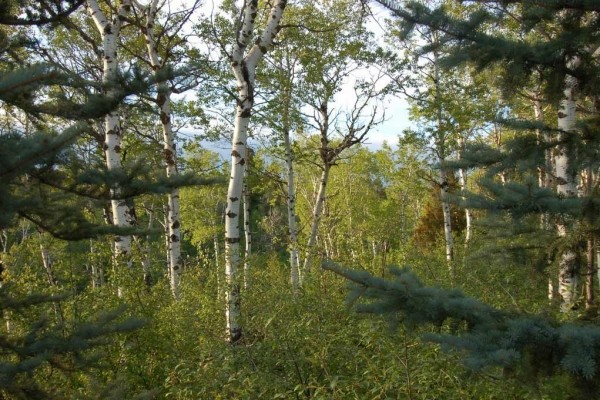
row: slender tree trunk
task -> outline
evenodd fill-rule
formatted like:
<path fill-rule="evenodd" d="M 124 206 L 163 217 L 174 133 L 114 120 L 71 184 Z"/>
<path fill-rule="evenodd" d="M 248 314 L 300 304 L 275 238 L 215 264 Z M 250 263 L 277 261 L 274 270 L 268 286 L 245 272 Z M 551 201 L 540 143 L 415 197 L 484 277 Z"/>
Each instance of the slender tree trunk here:
<path fill-rule="evenodd" d="M 450 206 L 448 199 L 448 194 L 449 186 L 447 176 L 447 172 L 443 165 L 445 161 L 446 145 L 446 134 L 443 129 L 442 104 L 441 98 L 439 56 L 435 50 L 433 56 L 435 98 L 437 113 L 437 124 L 436 151 L 438 155 L 438 159 L 440 166 L 440 193 L 444 225 L 445 249 L 447 265 L 449 270 L 451 280 L 455 281 L 454 250 L 454 245 L 452 233 L 452 228 Z"/>
<path fill-rule="evenodd" d="M 465 247 L 467 247 L 472 237 L 472 213 L 470 208 L 465 207 L 465 243 Z M 467 179 L 466 172 L 463 167 L 458 169 L 459 183 L 464 200 L 466 194 L 467 188 Z M 459 146 L 458 159 L 460 160 L 465 147 L 465 142 L 463 138 L 459 138 Z"/>
<path fill-rule="evenodd" d="M 299 256 L 298 255 L 298 242 L 296 220 L 296 213 L 295 209 L 296 201 L 296 196 L 294 180 L 293 155 L 291 147 L 290 131 L 286 127 L 283 132 L 286 158 L 287 180 L 287 201 L 288 221 L 289 243 L 290 271 L 290 280 L 294 294 L 298 291 L 300 283 Z"/>
<path fill-rule="evenodd" d="M 99 6 L 97 0 L 87 0 L 88 11 L 102 39 L 103 45 L 103 72 L 102 81 L 104 89 L 109 96 L 115 94 L 115 89 L 110 86 L 116 84 L 118 70 L 117 49 L 121 26 L 131 8 L 131 0 L 122 0 L 116 16 L 111 21 L 107 18 Z M 122 169 L 121 155 L 122 135 L 118 110 L 114 109 L 105 116 L 105 140 L 104 144 L 106 165 L 109 171 L 117 171 Z M 135 223 L 135 218 L 124 199 L 112 199 L 111 203 L 113 222 L 117 227 L 132 227 Z M 131 249 L 132 239 L 131 235 L 118 235 L 115 239 L 115 257 L 118 264 L 123 263 L 131 267 Z M 118 198 L 121 194 L 121 188 L 114 184 L 111 190 L 111 196 Z"/>
<path fill-rule="evenodd" d="M 587 232 L 587 238 L 586 261 L 587 266 L 586 279 L 586 309 L 590 309 L 594 303 L 594 283 L 595 268 L 596 266 L 594 262 L 594 232 Z M 593 195 L 594 183 L 594 175 L 592 167 L 588 167 L 585 172 L 585 194 L 589 199 Z"/>
<path fill-rule="evenodd" d="M 47 248 L 44 244 L 40 244 L 41 257 L 45 271 L 47 276 L 48 284 L 52 287 L 56 287 L 57 281 L 54 274 L 53 265 L 52 259 L 49 252 Z"/>
<path fill-rule="evenodd" d="M 7 230 L 4 229 L 0 231 L 0 244 L 2 247 L 2 252 L 5 253 L 7 252 L 9 244 L 8 235 Z"/>
<path fill-rule="evenodd" d="M 560 255 L 559 266 L 559 283 L 558 290 L 562 300 L 561 305 L 561 311 L 566 312 L 572 308 L 576 300 L 579 267 L 575 250 L 566 247 Z M 557 185 L 557 193 L 564 197 L 577 197 L 577 182 L 576 175 L 570 168 L 571 162 L 566 145 L 561 144 L 556 148 L 555 161 L 555 174 Z M 564 139 L 576 130 L 576 107 L 575 92 L 577 83 L 575 77 L 567 75 L 565 81 L 564 98 L 560 101 L 558 116 L 558 127 L 561 131 L 560 138 Z M 558 236 L 565 238 L 568 234 L 572 223 L 567 216 L 563 215 L 558 217 L 556 224 Z"/>
<path fill-rule="evenodd" d="M 215 269 L 219 269 L 220 267 L 220 260 L 219 241 L 218 236 L 216 233 L 213 237 L 214 258 L 215 264 Z"/>
<path fill-rule="evenodd" d="M 325 164 L 322 171 L 319 188 L 313 210 L 311 227 L 306 249 L 306 255 L 304 260 L 302 276 L 305 276 L 310 270 L 313 256 L 314 256 L 316 242 L 317 240 L 318 230 L 326 197 L 326 187 L 328 182 L 331 165 Z"/>
<path fill-rule="evenodd" d="M 541 188 L 552 188 L 552 172 L 554 169 L 552 162 L 552 155 L 550 150 L 546 150 L 545 153 L 544 167 L 539 169 L 538 174 L 538 183 Z M 544 117 L 542 104 L 537 93 L 532 93 L 535 98 L 533 102 L 535 120 L 539 122 L 543 122 Z M 540 216 L 540 229 L 547 232 L 550 228 L 550 219 L 548 213 L 542 213 Z M 549 274 L 548 279 L 548 298 L 551 302 L 555 298 L 556 292 L 552 278 Z M 543 133 L 538 130 L 537 134 L 538 140 L 541 144 L 548 143 L 550 139 L 547 133 Z M 548 270 L 552 262 L 550 254 L 548 254 L 546 261 Z"/>
<path fill-rule="evenodd" d="M 94 240 L 90 238 L 90 249 L 91 271 L 92 288 L 96 289 L 100 287 L 104 284 L 104 271 L 101 264 L 97 262 L 96 257 L 96 250 L 94 244 Z"/>
<path fill-rule="evenodd" d="M 231 58 L 231 66 L 238 86 L 235 123 L 232 141 L 231 164 L 231 171 L 227 197 L 225 229 L 226 308 L 227 338 L 230 343 L 236 343 L 242 336 L 242 328 L 240 324 L 240 288 L 237 271 L 240 264 L 240 202 L 242 193 L 244 166 L 246 162 L 246 152 L 247 132 L 254 102 L 254 90 L 255 76 L 257 65 L 271 45 L 279 29 L 279 24 L 286 6 L 287 0 L 277 0 L 271 9 L 267 25 L 262 34 L 246 54 L 247 47 L 254 36 L 255 22 L 258 11 L 258 0 L 251 0 L 245 2 L 241 24 Z"/>
<path fill-rule="evenodd" d="M 163 204 L 163 218 L 164 234 L 165 248 L 167 251 L 165 252 L 166 260 L 165 258 L 166 264 L 165 263 L 167 275 L 170 284 L 171 280 L 171 275 L 172 271 L 170 267 L 171 263 L 171 259 L 170 257 L 171 253 L 168 251 L 170 243 L 169 233 L 168 226 L 169 221 L 168 218 L 168 207 L 169 209 L 168 202 Z"/>
<path fill-rule="evenodd" d="M 153 30 L 157 12 L 158 0 L 153 0 L 145 10 L 146 16 L 146 24 L 142 31 L 146 40 L 147 50 L 151 66 L 158 81 L 157 86 L 158 91 L 156 103 L 159 108 L 160 121 L 163 133 L 163 155 L 166 167 L 166 174 L 169 179 L 178 176 L 177 161 L 177 153 L 174 134 L 171 122 L 171 89 L 166 81 L 160 79 L 160 73 L 165 67 L 166 60 L 160 60 Z M 182 270 L 180 218 L 179 189 L 175 188 L 170 191 L 167 196 L 166 224 L 167 236 L 167 248 L 171 293 L 176 300 L 179 296 L 179 287 Z"/>
<path fill-rule="evenodd" d="M 11 332 L 11 324 L 9 311 L 4 309 L 0 308 L 0 318 L 4 319 L 6 332 L 8 334 L 12 333 Z M 0 287 L 1 289 L 4 285 L 4 273 L 6 268 L 1 259 L 0 260 Z"/>
<path fill-rule="evenodd" d="M 449 185 L 447 179 L 447 172 L 443 169 L 440 170 L 440 193 L 442 206 L 444 225 L 444 231 L 446 255 L 446 259 L 452 281 L 455 279 L 454 254 L 454 245 L 452 233 L 452 229 L 450 205 L 448 199 L 448 195 Z"/>
<path fill-rule="evenodd" d="M 51 288 L 58 288 L 58 281 L 54 273 L 53 263 L 52 258 L 42 236 L 44 234 L 40 234 L 41 241 L 40 244 L 40 250 L 42 261 L 47 277 L 48 283 Z M 63 311 L 60 302 L 56 300 L 52 300 L 55 315 L 60 324 L 63 325 L 65 320 Z"/>
<path fill-rule="evenodd" d="M 139 236 L 134 236 L 134 241 L 136 244 L 140 255 L 142 268 L 143 272 L 143 280 L 146 287 L 149 288 L 152 284 L 152 280 L 150 271 L 151 267 L 150 250 L 150 236 L 146 235 L 143 239 Z M 152 207 L 146 211 L 149 216 L 147 228 L 149 232 L 153 227 L 154 223 L 154 207 Z"/>
<path fill-rule="evenodd" d="M 587 262 L 586 285 L 586 309 L 589 309 L 593 306 L 594 302 L 593 284 L 595 272 L 594 257 L 594 242 L 591 234 L 587 241 L 587 247 L 586 256 Z"/>
<path fill-rule="evenodd" d="M 599 288 L 600 286 L 600 239 L 596 233 L 594 240 L 596 259 L 595 265 L 596 267 L 596 271 L 598 278 Z"/>
<path fill-rule="evenodd" d="M 252 237 L 250 225 L 250 210 L 251 206 L 250 201 L 250 197 L 248 181 L 248 171 L 251 160 L 250 156 L 252 151 L 248 146 L 246 149 L 246 163 L 244 164 L 243 185 L 242 196 L 243 198 L 244 236 L 245 249 L 244 254 L 244 289 L 249 288 L 250 270 L 250 260 L 252 244 Z"/>

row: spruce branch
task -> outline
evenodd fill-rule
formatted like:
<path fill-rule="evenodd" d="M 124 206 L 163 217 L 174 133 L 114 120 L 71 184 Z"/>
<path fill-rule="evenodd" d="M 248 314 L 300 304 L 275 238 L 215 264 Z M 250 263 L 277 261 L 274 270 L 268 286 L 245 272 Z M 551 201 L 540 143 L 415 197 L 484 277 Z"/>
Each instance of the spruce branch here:
<path fill-rule="evenodd" d="M 501 367 L 515 371 L 553 374 L 563 370 L 576 379 L 583 381 L 586 387 L 597 385 L 600 381 L 598 370 L 600 363 L 600 326 L 558 322 L 546 316 L 503 311 L 488 305 L 457 290 L 425 286 L 410 269 L 390 268 L 393 281 L 376 277 L 365 271 L 350 270 L 330 261 L 326 261 L 321 265 L 324 269 L 335 273 L 350 281 L 352 289 L 348 297 L 349 304 L 358 303 L 353 307 L 360 312 L 386 316 L 392 323 L 392 327 L 402 324 L 410 328 L 431 325 L 440 327 L 448 323 L 455 328 L 448 333 L 424 334 L 423 339 L 441 344 L 444 350 L 458 350 L 463 358 L 465 366 L 477 372 L 490 367 Z"/>

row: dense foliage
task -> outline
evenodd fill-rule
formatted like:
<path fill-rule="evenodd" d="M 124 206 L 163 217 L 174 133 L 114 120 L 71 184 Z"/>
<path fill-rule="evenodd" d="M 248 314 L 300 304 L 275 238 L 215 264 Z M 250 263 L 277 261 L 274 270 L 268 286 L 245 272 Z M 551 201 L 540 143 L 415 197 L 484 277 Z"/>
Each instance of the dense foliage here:
<path fill-rule="evenodd" d="M 354 399 L 406 398 L 411 399 L 592 399 L 598 391 L 600 354 L 596 279 L 600 258 L 599 199 L 599 144 L 600 8 L 590 1 L 351 1 L 223 1 L 216 11 L 198 1 L 0 0 L 0 361 L 0 399 L 114 398 L 241 399 L 277 398 Z M 408 125 L 390 104 L 399 98 L 408 111 Z M 227 196 L 233 180 L 245 183 L 239 197 Z"/>

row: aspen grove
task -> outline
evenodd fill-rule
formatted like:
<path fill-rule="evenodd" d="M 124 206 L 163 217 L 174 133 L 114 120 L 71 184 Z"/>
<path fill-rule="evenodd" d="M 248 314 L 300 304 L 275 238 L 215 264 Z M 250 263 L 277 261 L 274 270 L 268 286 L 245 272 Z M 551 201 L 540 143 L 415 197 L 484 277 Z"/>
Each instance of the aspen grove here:
<path fill-rule="evenodd" d="M 0 399 L 586 399 L 599 397 L 600 376 L 600 3 L 588 0 L 221 0 L 2 0 L 0 8 Z"/>

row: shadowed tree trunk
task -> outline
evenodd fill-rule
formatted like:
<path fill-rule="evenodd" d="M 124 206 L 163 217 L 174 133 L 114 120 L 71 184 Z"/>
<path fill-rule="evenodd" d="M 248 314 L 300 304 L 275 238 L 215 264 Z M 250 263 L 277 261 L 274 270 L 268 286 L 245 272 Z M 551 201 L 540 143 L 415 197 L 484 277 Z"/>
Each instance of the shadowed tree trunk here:
<path fill-rule="evenodd" d="M 566 312 L 572 308 L 576 300 L 579 266 L 576 253 L 572 248 L 565 248 L 559 256 L 559 279 L 558 291 L 561 297 L 561 311 Z M 560 102 L 558 116 L 558 127 L 561 132 L 560 137 L 561 142 L 565 139 L 576 131 L 576 104 L 575 95 L 577 81 L 574 76 L 566 75 L 563 98 Z M 558 194 L 565 198 L 577 196 L 577 180 L 576 175 L 569 166 L 572 162 L 569 156 L 567 146 L 562 142 L 555 150 L 555 174 Z M 557 219 L 556 224 L 557 232 L 560 237 L 566 237 L 571 229 L 572 223 L 566 215 L 560 215 Z M 571 68 L 576 64 L 577 60 L 571 60 L 570 64 Z"/>

